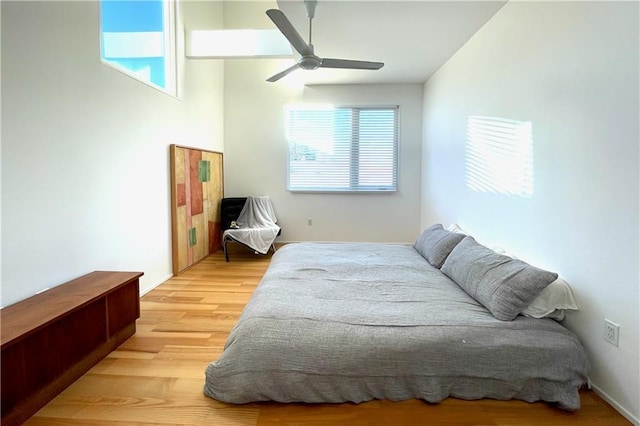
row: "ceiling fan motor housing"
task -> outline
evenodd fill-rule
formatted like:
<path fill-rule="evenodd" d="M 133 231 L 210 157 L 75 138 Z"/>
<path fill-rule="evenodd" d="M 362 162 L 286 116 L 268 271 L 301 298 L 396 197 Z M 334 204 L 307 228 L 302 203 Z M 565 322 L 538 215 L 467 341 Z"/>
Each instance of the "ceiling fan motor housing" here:
<path fill-rule="evenodd" d="M 307 55 L 309 56 L 304 56 L 299 59 L 298 64 L 302 69 L 307 70 L 314 70 L 320 67 L 322 63 L 322 59 L 314 55 Z"/>

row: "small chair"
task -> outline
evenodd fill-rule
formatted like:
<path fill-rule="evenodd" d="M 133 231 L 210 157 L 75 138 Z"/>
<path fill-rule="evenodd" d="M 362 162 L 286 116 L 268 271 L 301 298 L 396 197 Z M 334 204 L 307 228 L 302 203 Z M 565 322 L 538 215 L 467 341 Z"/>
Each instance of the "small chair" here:
<path fill-rule="evenodd" d="M 225 255 L 225 260 L 229 263 L 229 256 L 227 248 L 227 244 L 229 241 L 236 242 L 252 250 L 257 254 L 265 254 L 269 251 L 262 253 L 244 242 L 242 237 L 241 232 L 250 229 L 245 227 L 237 228 L 232 227 L 232 222 L 237 222 L 240 215 L 247 201 L 248 197 L 230 197 L 221 199 L 221 227 L 223 235 L 222 240 L 223 248 Z M 270 248 L 271 248 L 275 254 L 275 244 L 272 243 Z M 281 235 L 281 229 L 278 227 L 277 236 Z"/>

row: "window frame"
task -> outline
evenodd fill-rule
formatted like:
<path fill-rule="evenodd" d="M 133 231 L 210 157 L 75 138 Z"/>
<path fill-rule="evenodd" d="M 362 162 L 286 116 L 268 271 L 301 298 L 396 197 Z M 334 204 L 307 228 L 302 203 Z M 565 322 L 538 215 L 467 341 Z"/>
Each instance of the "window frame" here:
<path fill-rule="evenodd" d="M 104 53 L 104 34 L 102 26 L 102 3 L 106 1 L 119 1 L 117 0 L 99 0 L 99 53 L 101 63 L 126 75 L 144 84 L 171 96 L 180 99 L 181 95 L 179 80 L 179 66 L 178 62 L 179 54 L 180 30 L 179 26 L 180 20 L 180 7 L 179 0 L 160 0 L 163 5 L 163 37 L 162 37 L 164 52 L 164 73 L 165 85 L 161 86 L 149 80 L 142 78 L 134 71 L 116 62 L 105 58 Z"/>
<path fill-rule="evenodd" d="M 285 107 L 285 128 L 287 148 L 286 190 L 293 193 L 303 193 L 352 194 L 375 193 L 373 194 L 395 193 L 399 191 L 400 162 L 400 105 L 345 105 L 335 106 L 299 104 Z M 291 111 L 311 111 L 313 110 L 333 111 L 340 110 L 349 110 L 352 116 L 351 129 L 351 136 L 349 162 L 349 187 L 336 188 L 324 187 L 292 187 L 291 183 L 292 149 L 292 142 L 289 137 L 290 129 L 290 117 Z M 359 185 L 360 152 L 359 148 L 360 138 L 354 139 L 354 135 L 361 133 L 359 111 L 369 111 L 380 110 L 394 110 L 394 133 L 392 167 L 393 167 L 392 184 L 387 186 L 375 185 Z"/>

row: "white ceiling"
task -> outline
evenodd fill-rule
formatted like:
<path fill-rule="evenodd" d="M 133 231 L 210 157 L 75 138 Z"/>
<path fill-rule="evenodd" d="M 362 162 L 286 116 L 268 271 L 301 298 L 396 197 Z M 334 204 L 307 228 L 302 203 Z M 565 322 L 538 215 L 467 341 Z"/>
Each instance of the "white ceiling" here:
<path fill-rule="evenodd" d="M 376 1 L 320 0 L 317 6 L 313 26 L 312 40 L 317 56 L 325 57 L 385 62 L 381 70 L 354 70 L 320 69 L 312 71 L 297 70 L 295 74 L 300 74 L 306 84 L 419 83 L 423 83 L 482 27 L 507 1 Z M 308 20 L 303 0 L 278 0 L 278 6 L 296 28 L 304 40 L 308 42 Z"/>

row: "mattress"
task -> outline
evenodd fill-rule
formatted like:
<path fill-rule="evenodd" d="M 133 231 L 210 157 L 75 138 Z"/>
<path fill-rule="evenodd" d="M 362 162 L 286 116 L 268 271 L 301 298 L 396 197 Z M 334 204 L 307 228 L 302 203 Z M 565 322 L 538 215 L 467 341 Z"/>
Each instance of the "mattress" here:
<path fill-rule="evenodd" d="M 554 320 L 518 316 L 514 321 L 500 321 L 439 270 L 433 267 L 410 245 L 366 243 L 299 243 L 284 246 L 273 256 L 271 264 L 231 333 L 221 357 L 206 368 L 205 394 L 220 401 L 238 404 L 261 401 L 324 403 L 361 402 L 373 399 L 403 400 L 417 398 L 436 403 L 448 397 L 467 399 L 493 398 L 551 402 L 572 411 L 580 406 L 578 390 L 587 380 L 588 362 L 582 345 L 573 333 Z"/>

